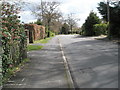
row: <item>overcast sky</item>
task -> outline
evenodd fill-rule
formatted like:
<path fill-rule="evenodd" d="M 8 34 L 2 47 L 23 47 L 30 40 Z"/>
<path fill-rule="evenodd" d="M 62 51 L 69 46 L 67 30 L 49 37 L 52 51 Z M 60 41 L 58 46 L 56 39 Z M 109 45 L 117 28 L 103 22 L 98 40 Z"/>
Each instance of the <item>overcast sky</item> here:
<path fill-rule="evenodd" d="M 74 17 L 80 19 L 80 22 L 79 20 L 78 24 L 80 27 L 85 21 L 85 20 L 89 14 L 91 10 L 92 10 L 97 13 L 97 15 L 101 18 L 100 14 L 98 12 L 96 7 L 98 7 L 98 3 L 101 1 L 106 1 L 104 0 L 52 0 L 53 1 L 57 1 L 61 2 L 60 6 L 59 10 L 60 8 L 60 10 L 63 14 L 63 16 L 67 16 L 68 14 L 73 13 Z M 40 2 L 41 0 L 24 0 L 23 1 L 31 3 L 31 4 L 27 5 L 26 6 L 27 9 L 26 10 L 21 12 L 20 14 L 21 18 L 21 21 L 25 22 L 26 23 L 32 22 L 37 20 L 36 19 L 32 14 L 30 10 L 27 8 L 30 7 L 33 3 L 33 5 L 40 4 Z M 43 0 L 41 1 L 51 1 L 49 0 Z"/>

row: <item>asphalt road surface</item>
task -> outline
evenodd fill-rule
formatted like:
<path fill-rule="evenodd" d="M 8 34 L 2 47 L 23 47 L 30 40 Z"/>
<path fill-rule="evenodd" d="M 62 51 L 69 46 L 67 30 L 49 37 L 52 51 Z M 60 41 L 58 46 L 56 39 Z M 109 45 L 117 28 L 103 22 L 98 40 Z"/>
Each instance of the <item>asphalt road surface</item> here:
<path fill-rule="evenodd" d="M 69 66 L 69 70 L 72 77 L 73 83 L 75 88 L 118 88 L 118 46 L 112 42 L 105 41 L 101 40 L 96 40 L 92 37 L 82 37 L 78 35 L 59 35 L 57 36 L 56 36 L 46 44 L 45 43 L 45 47 L 42 50 L 32 51 L 28 53 L 30 60 L 30 61 L 24 68 L 8 81 L 9 82 L 4 85 L 5 88 L 52 88 L 69 88 L 69 77 L 66 76 L 66 71 L 63 58 L 61 53 L 60 44 L 61 44 L 63 49 L 62 49 L 66 59 Z"/>
<path fill-rule="evenodd" d="M 76 35 L 61 35 L 63 36 L 58 36 L 63 47 L 64 52 L 68 62 L 72 76 L 74 83 L 75 87 L 80 88 L 118 88 L 118 45 L 108 41 L 98 40 L 94 39 L 94 37 L 84 37 Z"/>

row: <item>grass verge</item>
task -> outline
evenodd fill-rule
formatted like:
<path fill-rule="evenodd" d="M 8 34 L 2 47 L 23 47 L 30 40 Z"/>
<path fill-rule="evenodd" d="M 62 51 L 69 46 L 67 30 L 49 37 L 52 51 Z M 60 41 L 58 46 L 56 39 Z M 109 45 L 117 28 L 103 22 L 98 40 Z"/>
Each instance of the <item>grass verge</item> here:
<path fill-rule="evenodd" d="M 28 45 L 27 47 L 28 51 L 37 50 L 39 50 L 43 48 L 43 46 L 37 45 Z"/>
<path fill-rule="evenodd" d="M 48 43 L 48 42 L 52 37 L 48 38 L 47 38 L 35 41 L 34 43 Z"/>

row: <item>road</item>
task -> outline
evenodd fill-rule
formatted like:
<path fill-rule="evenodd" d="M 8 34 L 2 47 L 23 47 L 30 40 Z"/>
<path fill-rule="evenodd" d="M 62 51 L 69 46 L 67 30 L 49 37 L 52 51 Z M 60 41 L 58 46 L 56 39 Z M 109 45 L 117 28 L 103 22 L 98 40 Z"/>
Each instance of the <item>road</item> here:
<path fill-rule="evenodd" d="M 4 88 L 70 88 L 70 83 L 71 83 L 69 79 L 72 78 L 73 84 L 75 88 L 117 88 L 118 86 L 118 45 L 107 41 L 107 42 L 100 40 L 96 40 L 92 37 L 82 37 L 78 35 L 58 35 L 48 42 L 42 50 L 32 51 L 28 53 L 30 60 L 24 67 L 24 68 L 8 81 L 9 82 L 4 85 Z M 69 67 L 70 77 L 68 77 L 66 73 L 66 66 L 65 68 L 64 58 L 66 59 L 68 67 Z M 63 59 L 62 53 L 60 52 L 64 52 L 64 57 Z M 60 46 L 61 43 L 61 48 Z"/>
<path fill-rule="evenodd" d="M 64 52 L 68 62 L 71 72 L 75 87 L 80 88 L 117 88 L 118 86 L 118 46 L 117 44 L 113 44 L 113 42 L 107 42 L 100 40 L 95 40 L 94 37 L 83 37 L 76 35 L 63 35 L 58 37 L 59 38 L 61 43 L 63 47 Z"/>

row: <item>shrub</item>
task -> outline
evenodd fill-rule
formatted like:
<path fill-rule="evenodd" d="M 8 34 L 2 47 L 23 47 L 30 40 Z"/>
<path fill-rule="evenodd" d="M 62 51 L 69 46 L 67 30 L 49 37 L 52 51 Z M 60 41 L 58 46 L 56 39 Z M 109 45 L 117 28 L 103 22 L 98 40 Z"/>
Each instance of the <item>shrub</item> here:
<path fill-rule="evenodd" d="M 108 24 L 102 23 L 100 24 L 95 24 L 94 27 L 95 35 L 107 35 L 107 30 Z"/>
<path fill-rule="evenodd" d="M 3 50 L 2 61 L 2 70 L 3 68 L 2 72 L 5 77 L 6 72 L 7 73 L 8 73 L 8 69 L 11 68 L 12 68 L 18 65 L 23 59 L 27 57 L 24 55 L 28 54 L 26 52 L 26 38 L 24 29 L 22 24 L 20 24 L 19 16 L 16 15 L 19 13 L 20 8 L 15 5 L 16 4 L 11 4 L 7 2 L 2 2 L 1 16 L 2 22 L 1 20 L 2 25 L 1 29 L 2 35 L 2 46 Z"/>
<path fill-rule="evenodd" d="M 97 15 L 96 16 L 96 12 L 95 14 L 92 10 L 92 13 L 91 11 L 85 22 L 83 25 L 84 30 L 83 34 L 86 36 L 94 36 L 95 35 L 94 26 L 96 24 L 102 23 L 101 22 L 101 21 Z"/>
<path fill-rule="evenodd" d="M 54 37 L 55 36 L 55 32 L 54 34 L 51 30 L 50 33 L 50 37 Z"/>

